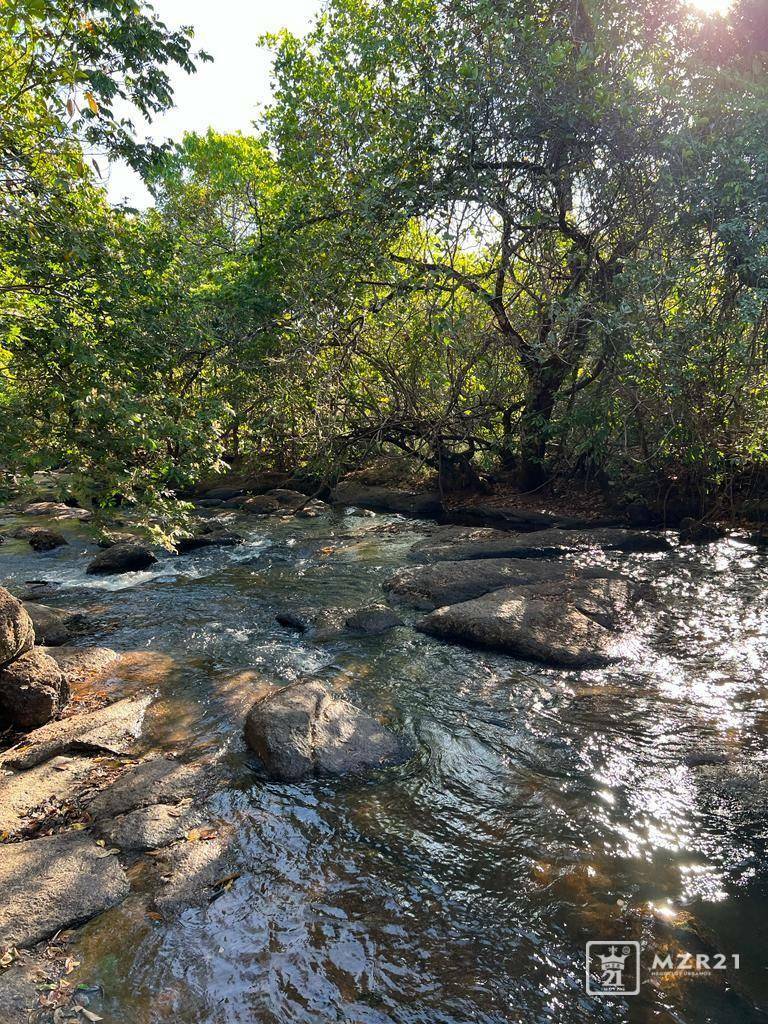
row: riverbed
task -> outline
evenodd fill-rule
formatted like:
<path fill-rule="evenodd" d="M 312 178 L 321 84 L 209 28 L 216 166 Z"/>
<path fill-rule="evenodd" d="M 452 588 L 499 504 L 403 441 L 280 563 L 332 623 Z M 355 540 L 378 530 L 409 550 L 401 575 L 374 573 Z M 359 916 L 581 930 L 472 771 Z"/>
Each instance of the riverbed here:
<path fill-rule="evenodd" d="M 18 594 L 31 579 L 58 584 L 43 600 L 57 607 L 91 607 L 98 625 L 86 642 L 138 654 L 134 671 L 118 672 L 103 685 L 112 697 L 151 691 L 155 696 L 142 738 L 143 748 L 187 757 L 223 751 L 228 783 L 215 796 L 215 812 L 236 829 L 236 878 L 212 900 L 159 920 L 147 915 L 138 873 L 129 900 L 88 923 L 77 938 L 74 982 L 102 989 L 90 1006 L 110 1024 L 316 1024 L 339 1020 L 356 1024 L 579 1024 L 583 1021 L 740 1024 L 768 1020 L 767 784 L 762 805 L 733 783 L 725 767 L 697 765 L 701 752 L 715 752 L 768 781 L 766 670 L 768 663 L 768 556 L 737 540 L 646 555 L 604 554 L 599 560 L 650 586 L 620 663 L 599 670 L 565 671 L 432 639 L 411 629 L 416 613 L 403 610 L 404 625 L 378 637 L 346 636 L 319 643 L 277 625 L 276 611 L 301 605 L 354 608 L 383 600 L 382 584 L 433 524 L 385 513 L 368 517 L 337 509 L 313 521 L 227 514 L 228 524 L 246 537 L 245 544 L 162 559 L 148 571 L 98 579 L 85 575 L 86 557 L 98 551 L 86 526 L 64 524 L 70 545 L 41 556 L 20 540 L 0 547 L 0 583 Z M 270 689 L 311 674 L 405 735 L 418 753 L 409 763 L 365 777 L 287 785 L 266 781 L 240 740 L 249 703 Z M 604 997 L 585 992 L 585 942 L 606 939 L 641 941 L 643 967 L 640 995 Z M 654 952 L 723 954 L 729 969 L 649 975 Z"/>

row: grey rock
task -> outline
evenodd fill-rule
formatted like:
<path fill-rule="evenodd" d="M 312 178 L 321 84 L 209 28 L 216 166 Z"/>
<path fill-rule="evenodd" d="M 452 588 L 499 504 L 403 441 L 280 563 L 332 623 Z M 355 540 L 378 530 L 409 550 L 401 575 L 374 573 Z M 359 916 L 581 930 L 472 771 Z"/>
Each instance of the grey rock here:
<path fill-rule="evenodd" d="M 266 492 L 266 496 L 274 498 L 282 506 L 293 507 L 307 502 L 309 497 L 301 492 L 286 488 L 274 488 Z"/>
<path fill-rule="evenodd" d="M 439 514 L 442 510 L 442 499 L 438 492 L 417 492 L 382 486 L 370 486 L 352 481 L 342 481 L 331 491 L 331 499 L 334 503 L 376 510 L 384 510 L 416 515 L 429 516 Z"/>
<path fill-rule="evenodd" d="M 630 549 L 637 536 L 630 531 L 618 529 L 605 529 L 576 531 L 555 529 L 523 533 L 506 532 L 485 528 L 463 530 L 451 527 L 447 527 L 424 540 L 416 543 L 409 552 L 409 559 L 424 562 L 495 558 L 554 558 L 579 551 L 598 550 L 604 551 Z"/>
<path fill-rule="evenodd" d="M 173 759 L 154 757 L 137 764 L 126 771 L 110 786 L 98 794 L 88 806 L 89 813 L 96 819 L 111 818 L 154 804 L 174 804 L 191 797 L 198 797 L 214 788 L 220 780 L 220 767 L 211 760 L 185 764 Z"/>
<path fill-rule="evenodd" d="M 204 508 L 217 508 L 223 506 L 223 501 L 218 498 L 206 498 L 198 500 L 194 503 L 197 507 Z"/>
<path fill-rule="evenodd" d="M 347 619 L 351 614 L 351 609 L 334 608 L 298 607 L 298 608 L 281 610 L 276 616 L 276 621 L 287 628 L 303 633 L 329 637 L 342 634 L 345 628 Z"/>
<path fill-rule="evenodd" d="M 43 516 L 54 519 L 68 519 L 86 522 L 92 519 L 93 513 L 85 509 L 72 507 L 63 503 L 47 501 L 31 503 L 23 511 L 23 515 L 36 516 Z"/>
<path fill-rule="evenodd" d="M 195 904 L 207 904 L 225 882 L 235 874 L 238 865 L 235 829 L 229 823 L 215 823 L 215 836 L 204 841 L 177 843 L 166 848 L 155 859 L 158 875 L 162 880 L 161 887 L 153 899 L 158 909 L 170 912 L 181 910 Z"/>
<path fill-rule="evenodd" d="M 145 570 L 157 561 L 156 557 L 148 547 L 137 543 L 119 543 L 105 550 L 94 558 L 87 568 L 87 574 L 98 575 L 115 574 Z"/>
<path fill-rule="evenodd" d="M 36 552 L 46 552 L 68 545 L 68 541 L 60 532 L 42 529 L 33 530 L 28 539 L 29 544 Z"/>
<path fill-rule="evenodd" d="M 7 664 L 31 649 L 35 642 L 35 633 L 32 620 L 28 612 L 16 598 L 4 588 L 0 588 L 0 667 Z"/>
<path fill-rule="evenodd" d="M 400 738 L 369 715 L 344 700 L 334 698 L 324 684 L 315 679 L 291 685 L 258 701 L 248 713 L 245 726 L 245 738 L 248 745 L 258 756 L 269 776 L 282 781 L 297 781 L 310 776 L 335 776 L 402 763 L 412 754 Z"/>
<path fill-rule="evenodd" d="M 571 668 L 583 668 L 607 664 L 621 656 L 618 635 L 623 620 L 628 617 L 635 595 L 629 584 L 619 578 L 588 580 L 566 580 L 497 590 L 476 599 L 436 609 L 417 624 L 418 630 L 441 638 L 503 650 L 519 657 Z"/>
<path fill-rule="evenodd" d="M 474 599 L 497 589 L 583 577 L 601 578 L 612 574 L 601 568 L 578 569 L 569 562 L 525 559 L 482 559 L 474 560 L 437 562 L 400 569 L 383 584 L 391 599 L 420 609 L 427 610 Z"/>
<path fill-rule="evenodd" d="M 68 683 L 56 662 L 39 648 L 34 648 L 0 670 L 0 710 L 19 729 L 31 729 L 41 726 L 57 717 L 69 698 L 70 692 Z"/>
<path fill-rule="evenodd" d="M 146 709 L 151 700 L 150 696 L 137 698 L 127 698 L 95 711 L 47 724 L 28 734 L 22 743 L 0 754 L 0 768 L 25 769 L 42 763 L 55 756 L 86 751 L 117 754 L 122 754 L 128 751 L 139 734 Z"/>
<path fill-rule="evenodd" d="M 551 514 L 522 508 L 481 503 L 469 505 L 456 505 L 447 510 L 442 519 L 449 523 L 464 525 L 488 526 L 519 531 L 526 531 L 546 529 L 555 525 L 556 517 Z"/>
<path fill-rule="evenodd" d="M 30 946 L 52 935 L 60 929 L 84 922 L 120 902 L 130 892 L 128 880 L 118 860 L 96 845 L 90 837 L 80 832 L 73 832 L 12 844 L 0 845 L 0 946 Z"/>
<path fill-rule="evenodd" d="M 378 635 L 403 624 L 399 616 L 390 609 L 384 605 L 373 605 L 359 609 L 347 618 L 345 623 L 346 627 L 352 631 L 368 635 Z"/>
<path fill-rule="evenodd" d="M 685 516 L 680 522 L 679 527 L 680 544 L 707 544 L 721 540 L 726 535 L 724 530 L 714 524 L 701 522 Z"/>
<path fill-rule="evenodd" d="M 268 515 L 275 514 L 281 511 L 281 506 L 276 498 L 265 495 L 258 495 L 250 498 L 243 503 L 241 507 L 244 512 L 257 515 Z"/>
<path fill-rule="evenodd" d="M 201 812 L 190 799 L 176 804 L 159 803 L 137 809 L 99 823 L 96 829 L 98 835 L 110 844 L 124 851 L 143 851 L 161 848 L 184 838 L 191 828 L 202 821 Z"/>
<path fill-rule="evenodd" d="M 205 492 L 204 499 L 211 499 L 225 501 L 243 496 L 245 492 L 242 488 L 227 486 L 215 487 Z"/>
<path fill-rule="evenodd" d="M 186 538 L 182 538 L 175 543 L 178 554 L 185 554 L 189 552 L 205 548 L 219 546 L 235 546 L 243 542 L 243 537 L 235 533 L 223 531 L 214 531 Z"/>
<path fill-rule="evenodd" d="M 57 757 L 25 771 L 0 774 L 0 832 L 5 832 L 12 836 L 16 836 L 28 822 L 35 819 L 37 812 L 55 803 L 65 803 L 73 798 L 94 767 L 93 759 L 85 756 L 65 757 Z"/>
<path fill-rule="evenodd" d="M 31 618 L 34 628 L 37 643 L 44 646 L 51 647 L 64 645 L 76 635 L 86 624 L 87 620 L 85 615 L 81 612 L 58 609 L 39 603 L 27 601 L 24 606 Z"/>

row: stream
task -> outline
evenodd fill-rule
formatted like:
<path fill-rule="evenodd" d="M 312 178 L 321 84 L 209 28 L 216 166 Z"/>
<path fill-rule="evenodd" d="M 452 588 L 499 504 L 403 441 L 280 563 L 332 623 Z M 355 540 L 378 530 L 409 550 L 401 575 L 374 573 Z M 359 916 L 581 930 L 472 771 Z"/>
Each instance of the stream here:
<path fill-rule="evenodd" d="M 316 642 L 278 626 L 275 610 L 303 605 L 356 607 L 383 600 L 382 584 L 431 525 L 386 513 L 365 517 L 338 510 L 315 520 L 279 520 L 233 513 L 226 520 L 247 542 L 162 560 L 146 572 L 101 578 L 85 576 L 86 555 L 98 550 L 83 526 L 57 522 L 70 546 L 41 556 L 20 540 L 0 548 L 0 582 L 17 594 L 30 579 L 59 583 L 51 606 L 97 608 L 99 627 L 86 642 L 139 653 L 136 668 L 105 683 L 114 698 L 141 691 L 156 694 L 142 737 L 144 748 L 187 756 L 224 749 L 228 783 L 213 799 L 216 813 L 236 828 L 239 877 L 214 900 L 159 921 L 147 916 L 138 875 L 132 896 L 81 929 L 73 980 L 104 991 L 92 1007 L 109 1024 L 533 1024 L 652 1022 L 656 1024 L 746 1024 L 768 1020 L 768 785 L 762 785 L 763 803 L 712 783 L 717 774 L 685 763 L 696 751 L 716 749 L 768 779 L 766 668 L 768 664 L 768 556 L 734 540 L 657 555 L 601 555 L 598 559 L 652 585 L 653 597 L 641 605 L 627 659 L 603 670 L 566 671 L 434 640 L 409 628 L 418 613 L 402 611 L 407 624 L 383 635 Z M 418 752 L 409 763 L 360 779 L 281 784 L 265 781 L 241 740 L 243 717 L 251 702 L 270 688 L 316 674 L 358 705 L 404 733 Z M 643 984 L 639 995 L 613 999 L 585 993 L 585 942 L 616 938 L 643 942 Z M 649 980 L 648 966 L 655 950 L 718 953 L 728 957 L 729 969 Z"/>

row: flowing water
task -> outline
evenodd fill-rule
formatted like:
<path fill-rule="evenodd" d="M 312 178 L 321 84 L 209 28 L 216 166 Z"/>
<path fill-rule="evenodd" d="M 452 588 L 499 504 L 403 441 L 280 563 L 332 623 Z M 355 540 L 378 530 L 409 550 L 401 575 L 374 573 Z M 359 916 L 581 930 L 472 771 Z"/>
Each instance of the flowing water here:
<path fill-rule="evenodd" d="M 636 579 L 652 581 L 654 597 L 643 606 L 626 661 L 605 670 L 569 672 L 439 642 L 404 626 L 380 637 L 352 637 L 316 644 L 276 625 L 275 609 L 303 605 L 356 607 L 382 598 L 381 584 L 430 525 L 387 515 L 365 518 L 336 512 L 327 518 L 300 522 L 231 517 L 248 543 L 162 561 L 145 573 L 102 579 L 84 576 L 86 530 L 69 526 L 70 547 L 38 556 L 18 541 L 0 549 L 0 579 L 14 590 L 31 578 L 59 582 L 54 604 L 97 608 L 102 629 L 89 641 L 136 653 L 136 670 L 107 684 L 118 694 L 152 690 L 157 696 L 146 728 L 146 746 L 187 754 L 225 747 L 229 783 L 215 798 L 215 813 L 235 824 L 238 879 L 216 899 L 163 921 L 148 918 L 139 895 L 87 925 L 77 945 L 77 980 L 104 990 L 92 1006 L 109 1024 L 326 1024 L 466 1024 L 634 1022 L 737 1024 L 768 1020 L 767 777 L 768 557 L 734 541 L 660 556 L 604 556 Z M 419 752 L 413 762 L 366 779 L 279 785 L 263 780 L 239 741 L 244 711 L 265 689 L 314 673 L 408 735 Z M 586 940 L 641 940 L 644 980 L 639 996 L 605 998 L 584 991 Z M 764 773 L 757 788 L 717 785 L 717 769 L 688 768 L 685 757 L 701 749 L 722 751 Z M 648 979 L 653 952 L 725 953 L 730 969 Z"/>

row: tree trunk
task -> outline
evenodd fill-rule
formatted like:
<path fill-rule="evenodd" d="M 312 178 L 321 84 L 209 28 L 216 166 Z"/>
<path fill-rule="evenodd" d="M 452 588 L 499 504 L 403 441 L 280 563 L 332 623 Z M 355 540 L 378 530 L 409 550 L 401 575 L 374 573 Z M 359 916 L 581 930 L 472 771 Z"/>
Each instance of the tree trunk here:
<path fill-rule="evenodd" d="M 539 487 L 547 481 L 547 474 L 545 462 L 547 442 L 547 437 L 557 395 L 565 375 L 564 368 L 539 366 L 529 368 L 529 378 L 524 407 L 520 422 L 520 452 L 518 464 L 518 483 L 525 490 L 532 490 Z"/>

